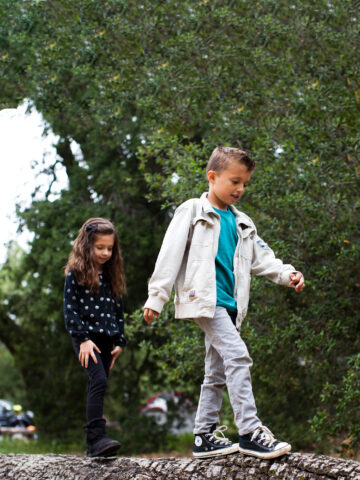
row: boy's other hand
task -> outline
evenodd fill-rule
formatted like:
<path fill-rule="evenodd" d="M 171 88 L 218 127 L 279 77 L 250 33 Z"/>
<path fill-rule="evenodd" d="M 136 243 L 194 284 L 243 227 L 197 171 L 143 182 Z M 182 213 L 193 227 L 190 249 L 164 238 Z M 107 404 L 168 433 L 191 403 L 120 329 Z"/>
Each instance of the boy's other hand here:
<path fill-rule="evenodd" d="M 156 318 L 158 318 L 159 314 L 158 312 L 151 310 L 153 309 L 145 308 L 144 313 L 144 317 L 145 321 L 149 324 Z"/>
<path fill-rule="evenodd" d="M 122 353 L 123 349 L 123 348 L 119 346 L 115 346 L 115 348 L 111 351 L 112 359 L 111 364 L 109 369 L 111 370 L 118 356 Z"/>
<path fill-rule="evenodd" d="M 290 274 L 290 286 L 294 287 L 296 292 L 298 292 L 298 293 L 302 292 L 305 286 L 305 283 L 303 274 L 301 272 L 298 272 Z"/>
<path fill-rule="evenodd" d="M 102 353 L 101 352 L 94 342 L 90 341 L 92 340 L 88 340 L 86 341 L 81 343 L 80 348 L 79 357 L 78 357 L 80 362 L 83 367 L 88 368 L 89 357 L 90 355 L 93 360 L 96 365 L 98 363 L 94 351 L 95 349 L 98 353 Z"/>

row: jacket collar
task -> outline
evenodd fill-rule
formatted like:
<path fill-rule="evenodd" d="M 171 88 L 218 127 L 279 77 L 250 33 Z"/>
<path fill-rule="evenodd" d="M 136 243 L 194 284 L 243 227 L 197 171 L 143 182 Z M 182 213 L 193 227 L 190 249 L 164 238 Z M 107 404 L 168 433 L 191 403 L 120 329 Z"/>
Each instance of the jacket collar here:
<path fill-rule="evenodd" d="M 236 219 L 236 223 L 241 227 L 242 230 L 250 229 L 246 232 L 250 233 L 256 230 L 255 226 L 251 219 L 245 214 L 232 205 L 228 206 L 234 214 Z M 201 195 L 200 200 L 201 206 L 204 212 L 210 214 L 216 214 L 213 209 L 212 205 L 210 203 L 207 198 L 208 192 L 205 192 Z"/>

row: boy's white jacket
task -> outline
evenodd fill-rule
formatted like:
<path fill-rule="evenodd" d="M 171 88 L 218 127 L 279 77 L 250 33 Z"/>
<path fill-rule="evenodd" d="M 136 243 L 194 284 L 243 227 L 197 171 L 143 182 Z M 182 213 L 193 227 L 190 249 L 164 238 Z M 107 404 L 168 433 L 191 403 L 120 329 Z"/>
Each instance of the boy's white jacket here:
<path fill-rule="evenodd" d="M 205 317 L 211 318 L 215 315 L 216 301 L 216 280 L 215 259 L 218 248 L 218 241 L 220 230 L 220 216 L 215 212 L 207 198 L 206 192 L 200 198 L 192 199 L 185 202 L 178 207 L 164 237 L 161 249 L 157 259 L 154 272 L 149 283 L 149 296 L 144 307 L 160 313 L 164 305 L 169 299 L 174 284 L 175 287 L 175 317 L 187 319 Z M 292 265 L 283 263 L 257 234 L 255 225 L 249 217 L 232 206 L 229 206 L 235 215 L 237 225 L 238 241 L 234 257 L 235 297 L 238 309 L 236 324 L 238 329 L 246 315 L 248 306 L 251 275 L 265 276 L 277 284 L 289 286 L 290 280 L 289 276 L 296 271 Z"/>

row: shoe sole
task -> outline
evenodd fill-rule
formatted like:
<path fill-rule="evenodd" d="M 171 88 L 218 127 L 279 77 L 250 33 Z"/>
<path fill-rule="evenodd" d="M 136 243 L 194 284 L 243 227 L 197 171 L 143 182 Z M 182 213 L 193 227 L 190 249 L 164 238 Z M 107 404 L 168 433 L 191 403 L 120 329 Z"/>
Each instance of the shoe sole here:
<path fill-rule="evenodd" d="M 116 455 L 109 455 L 111 456 L 106 455 L 100 456 L 102 455 L 98 456 L 89 457 L 87 458 L 91 458 L 95 460 L 98 459 L 103 461 L 108 460 L 114 460 L 118 458 L 118 456 Z"/>
<path fill-rule="evenodd" d="M 232 454 L 240 452 L 239 451 L 239 445 L 237 444 L 233 444 L 232 446 L 227 448 L 210 451 L 204 452 L 193 452 L 193 457 L 198 458 L 207 458 Z"/>
<path fill-rule="evenodd" d="M 286 446 L 288 447 L 284 447 L 276 451 L 264 453 L 251 450 L 242 449 L 239 445 L 239 452 L 245 455 L 253 456 L 258 458 L 265 459 L 271 459 L 276 458 L 290 452 L 291 450 L 291 445 Z"/>

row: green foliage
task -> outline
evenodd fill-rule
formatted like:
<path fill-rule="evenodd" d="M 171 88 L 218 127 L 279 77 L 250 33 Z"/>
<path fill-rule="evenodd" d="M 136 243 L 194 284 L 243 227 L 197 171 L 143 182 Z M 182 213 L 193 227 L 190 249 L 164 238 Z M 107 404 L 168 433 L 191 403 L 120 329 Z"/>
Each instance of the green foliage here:
<path fill-rule="evenodd" d="M 358 354 L 347 359 L 346 369 L 341 381 L 336 384 L 332 384 L 328 383 L 324 385 L 321 396 L 321 401 L 323 405 L 331 405 L 332 409 L 326 408 L 320 409 L 312 420 L 312 427 L 315 432 L 321 432 L 324 428 L 328 428 L 331 435 L 336 435 L 338 431 L 343 429 L 344 424 L 352 426 L 348 432 L 348 438 L 343 439 L 347 441 L 342 445 L 345 450 L 355 447 L 359 436 L 359 419 L 358 402 L 360 391 L 360 356 Z M 321 435 L 317 439 L 321 442 Z"/>
<path fill-rule="evenodd" d="M 128 415 L 121 423 L 121 432 L 109 429 L 110 437 L 118 440 L 121 444 L 119 452 L 120 455 L 135 455 L 148 454 L 162 450 L 166 442 L 167 430 L 167 425 L 160 426 L 156 425 L 153 419 L 143 416 L 138 413 Z"/>
<path fill-rule="evenodd" d="M 183 456 L 190 456 L 192 451 L 193 444 L 194 438 L 192 433 L 182 433 L 184 434 L 174 435 L 168 434 L 165 438 L 165 442 L 162 446 L 162 452 L 168 452 L 170 453 L 175 452 Z"/>
<path fill-rule="evenodd" d="M 0 442 L 0 453 L 4 454 L 67 454 L 78 455 L 84 453 L 79 449 L 79 445 L 73 442 L 65 444 L 57 441 L 52 438 L 47 437 L 39 439 L 9 439 L 5 434 Z"/>
<path fill-rule="evenodd" d="M 126 331 L 128 343 L 124 351 L 118 359 L 111 374 L 105 405 L 109 416 L 120 421 L 121 425 L 131 416 L 135 417 L 139 415 L 140 409 L 152 395 L 165 390 L 178 390 L 191 399 L 195 399 L 198 394 L 198 389 L 202 376 L 202 370 L 199 366 L 203 359 L 203 350 L 200 331 L 192 322 L 173 319 L 173 304 L 168 304 L 165 308 L 161 317 L 149 326 L 145 324 L 142 310 L 135 311 L 132 315 L 126 318 L 127 327 Z"/>
<path fill-rule="evenodd" d="M 25 386 L 21 375 L 15 365 L 13 357 L 3 344 L 0 344 L 0 399 L 4 399 L 16 403 L 22 404 L 25 409 L 26 407 L 26 399 Z"/>
<path fill-rule="evenodd" d="M 148 340 L 144 339 L 144 342 L 147 346 L 158 367 L 162 372 L 166 373 L 166 380 L 170 389 L 177 390 L 187 395 L 191 398 L 196 398 L 198 394 L 198 388 L 201 382 L 203 375 L 203 362 L 205 351 L 203 344 L 203 334 L 196 324 L 187 320 L 174 319 L 174 307 L 171 301 L 164 308 L 158 319 L 154 320 L 152 324 L 147 327 L 148 333 Z"/>
<path fill-rule="evenodd" d="M 69 426 L 80 425 L 84 379 L 76 362 L 62 323 L 62 270 L 79 226 L 87 217 L 99 215 L 111 218 L 119 229 L 130 293 L 127 299 L 129 344 L 113 373 L 106 407 L 111 414 L 125 421 L 127 410 L 135 415 L 144 399 L 158 390 L 178 386 L 196 399 L 202 374 L 203 347 L 200 333 L 190 323 L 172 320 L 172 306 L 150 328 L 144 325 L 139 308 L 146 296 L 146 281 L 152 270 L 161 239 L 175 205 L 206 190 L 204 167 L 214 145 L 225 144 L 250 149 L 258 164 L 241 208 L 253 218 L 261 234 L 281 259 L 304 271 L 308 286 L 302 295 L 255 278 L 248 320 L 242 331 L 254 359 L 253 378 L 259 413 L 264 422 L 302 447 L 317 439 L 318 443 L 331 433 L 359 440 L 357 394 L 359 387 L 359 282 L 358 278 L 359 210 L 359 91 L 358 7 L 351 0 L 229 2 L 152 1 L 126 2 L 119 0 L 40 1 L 0 0 L 0 105 L 15 106 L 27 96 L 60 137 L 57 161 L 66 168 L 70 186 L 54 201 L 37 199 L 27 211 L 19 213 L 24 223 L 35 235 L 30 252 L 15 265 L 4 265 L 1 287 L 0 338 L 11 351 L 23 375 L 30 401 L 42 427 L 60 429 L 64 407 Z M 75 157 L 70 149 L 74 141 L 81 147 L 82 157 Z"/>

